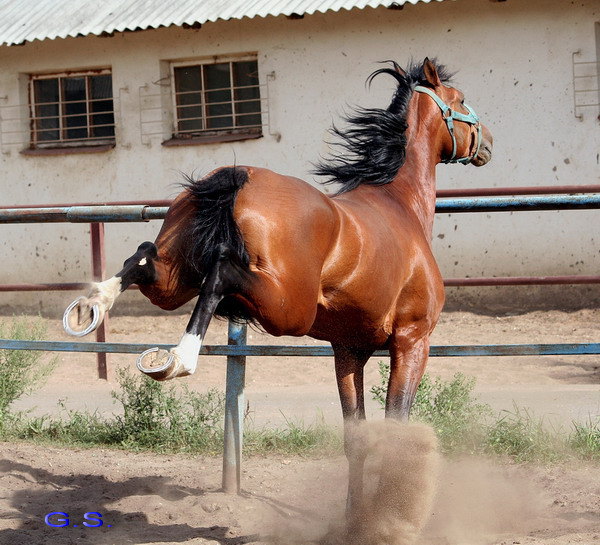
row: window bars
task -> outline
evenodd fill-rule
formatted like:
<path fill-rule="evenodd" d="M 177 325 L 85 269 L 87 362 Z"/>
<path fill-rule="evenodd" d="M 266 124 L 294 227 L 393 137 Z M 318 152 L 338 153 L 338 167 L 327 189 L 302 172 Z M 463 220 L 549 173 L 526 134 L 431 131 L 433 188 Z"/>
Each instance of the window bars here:
<path fill-rule="evenodd" d="M 206 64 L 176 65 L 172 66 L 174 109 L 174 138 L 186 139 L 223 134 L 262 134 L 262 107 L 257 60 L 241 60 Z"/>
<path fill-rule="evenodd" d="M 599 69 L 600 58 L 595 61 L 579 61 L 575 58 L 581 55 L 581 49 L 572 53 L 572 72 L 574 107 L 574 114 L 576 118 L 582 121 L 584 117 L 583 113 L 584 109 L 592 108 L 592 115 L 596 115 L 600 121 L 600 67 Z"/>
<path fill-rule="evenodd" d="M 112 87 L 112 76 L 109 70 L 99 70 L 89 73 L 74 73 L 31 76 L 30 95 L 30 144 L 32 148 L 65 147 L 99 145 L 115 142 L 115 116 Z"/>
<path fill-rule="evenodd" d="M 167 77 L 154 83 L 161 89 L 157 93 L 153 85 L 147 84 L 139 88 L 140 137 L 143 145 L 152 146 L 151 141 L 160 138 L 164 145 L 231 141 L 261 137 L 265 132 L 279 139 L 280 135 L 270 131 L 268 84 L 276 78 L 274 73 L 264 75 L 264 82 L 259 83 L 257 59 L 254 55 L 233 58 L 220 58 L 204 63 L 197 60 L 184 63 L 170 63 Z M 114 96 L 111 69 L 105 69 L 29 75 L 25 86 L 27 100 L 19 103 L 0 96 L 0 153 L 9 155 L 16 147 L 23 153 L 43 153 L 63 150 L 94 149 L 115 145 L 116 124 L 120 123 L 120 92 L 129 89 L 123 88 Z"/>
<path fill-rule="evenodd" d="M 254 67 L 250 73 L 253 79 L 249 81 L 242 81 L 234 76 L 232 85 L 228 78 L 225 85 L 215 82 L 209 77 L 209 85 L 201 88 L 203 66 L 212 66 L 195 61 L 187 63 L 172 63 L 166 76 L 150 84 L 146 84 L 138 88 L 140 111 L 140 138 L 143 145 L 149 147 L 159 138 L 164 146 L 173 146 L 197 143 L 215 143 L 256 138 L 268 134 L 279 140 L 281 135 L 272 128 L 269 107 L 269 86 L 276 77 L 275 72 L 264 74 L 260 84 Z M 194 66 L 196 70 L 181 77 L 179 88 L 175 85 L 176 69 Z M 226 64 L 231 76 L 231 64 L 236 65 L 240 60 L 218 59 L 217 64 Z M 196 86 L 185 89 L 184 84 Z M 257 61 L 252 59 L 255 66 Z"/>

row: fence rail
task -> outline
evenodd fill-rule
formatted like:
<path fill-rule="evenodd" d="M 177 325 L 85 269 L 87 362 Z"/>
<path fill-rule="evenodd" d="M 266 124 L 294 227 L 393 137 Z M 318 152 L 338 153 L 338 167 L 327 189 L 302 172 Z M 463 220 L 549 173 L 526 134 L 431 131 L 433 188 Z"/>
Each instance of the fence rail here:
<path fill-rule="evenodd" d="M 143 222 L 165 218 L 168 206 L 126 205 L 96 205 L 94 206 L 71 206 L 61 207 L 0 209 L 0 223 L 80 223 Z M 474 197 L 450 198 L 438 198 L 436 202 L 436 213 L 495 212 L 565 210 L 600 209 L 600 193 L 575 195 L 547 195 Z"/>
<path fill-rule="evenodd" d="M 203 347 L 200 355 L 227 356 L 225 428 L 223 463 L 223 489 L 228 492 L 240 492 L 242 434 L 244 402 L 244 387 L 245 357 L 250 356 L 295 356 L 328 357 L 334 355 L 330 346 L 280 346 L 248 345 L 246 327 L 229 323 L 228 345 Z M 92 224 L 91 232 L 94 280 L 102 280 L 105 269 L 103 223 L 108 222 L 138 222 L 164 218 L 168 207 L 161 202 L 155 202 L 151 205 L 141 203 L 98 205 L 0 208 L 0 223 L 11 223 L 88 222 Z M 436 213 L 495 212 L 600 209 L 600 192 L 573 195 L 561 190 L 562 195 L 543 194 L 529 194 L 525 191 L 518 196 L 458 197 L 454 194 L 436 201 Z M 566 355 L 600 355 L 600 343 L 563 343 L 559 344 L 481 345 L 433 346 L 429 355 L 435 357 Z M 105 342 L 106 318 L 97 332 L 97 342 L 29 341 L 0 339 L 0 349 L 75 352 L 94 352 L 98 354 L 98 370 L 101 378 L 106 378 L 106 353 L 138 353 L 157 345 L 116 343 Z M 446 279 L 446 285 L 498 285 L 543 283 L 598 283 L 599 277 L 544 277 L 536 281 L 530 278 L 504 279 Z M 22 285 L 23 291 L 42 289 L 79 289 L 80 283 L 65 284 L 34 284 Z M 12 291 L 16 286 L 0 286 L 0 291 Z M 375 356 L 389 356 L 387 350 L 376 351 Z M 160 345 L 160 348 L 169 349 L 174 345 Z"/>
<path fill-rule="evenodd" d="M 600 354 L 600 343 L 560 343 L 556 344 L 464 345 L 432 346 L 430 350 L 430 357 L 502 356 L 563 355 L 587 355 Z M 0 349 L 69 352 L 91 352 L 137 354 L 154 347 L 167 350 L 176 346 L 171 344 L 116 343 L 49 341 L 32 341 L 0 339 Z M 278 356 L 329 357 L 335 355 L 331 346 L 289 345 L 282 346 L 268 345 L 248 345 L 244 341 L 234 345 L 207 345 L 202 347 L 199 354 L 209 356 L 235 356 L 274 357 Z M 373 357 L 389 357 L 389 350 L 376 350 Z"/>

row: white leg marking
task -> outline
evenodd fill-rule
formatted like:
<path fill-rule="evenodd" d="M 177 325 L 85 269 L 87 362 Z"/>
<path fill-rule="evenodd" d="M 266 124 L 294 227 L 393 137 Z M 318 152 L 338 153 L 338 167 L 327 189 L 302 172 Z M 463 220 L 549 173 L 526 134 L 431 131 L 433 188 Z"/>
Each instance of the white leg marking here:
<path fill-rule="evenodd" d="M 109 279 L 92 285 L 92 290 L 88 298 L 93 299 L 98 298 L 105 307 L 106 312 L 113 306 L 116 298 L 121 294 L 122 278 L 114 276 Z"/>
<path fill-rule="evenodd" d="M 199 352 L 202 345 L 202 338 L 197 335 L 193 335 L 189 333 L 185 333 L 182 337 L 178 345 L 171 350 L 171 351 L 179 361 L 184 372 L 179 373 L 179 377 L 187 374 L 192 374 L 195 372 L 197 365 Z"/>

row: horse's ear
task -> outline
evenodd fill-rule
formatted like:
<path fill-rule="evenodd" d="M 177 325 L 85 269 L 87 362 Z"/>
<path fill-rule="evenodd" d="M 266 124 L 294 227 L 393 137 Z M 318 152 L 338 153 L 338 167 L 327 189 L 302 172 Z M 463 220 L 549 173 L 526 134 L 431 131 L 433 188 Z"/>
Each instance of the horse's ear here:
<path fill-rule="evenodd" d="M 426 58 L 423 64 L 423 69 L 426 81 L 434 87 L 442 85 L 441 81 L 438 74 L 437 69 L 434 63 L 427 58 Z"/>
<path fill-rule="evenodd" d="M 404 77 L 406 77 L 407 74 L 405 70 L 401 67 L 394 61 L 392 61 L 394 68 L 395 71 L 399 74 Z"/>

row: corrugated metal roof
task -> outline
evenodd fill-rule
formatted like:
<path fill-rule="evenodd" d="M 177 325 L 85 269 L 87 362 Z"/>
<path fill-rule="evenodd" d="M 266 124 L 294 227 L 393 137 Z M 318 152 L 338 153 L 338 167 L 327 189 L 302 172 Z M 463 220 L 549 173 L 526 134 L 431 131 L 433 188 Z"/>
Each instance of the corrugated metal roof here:
<path fill-rule="evenodd" d="M 153 28 L 165 26 L 212 22 L 222 20 L 297 14 L 301 15 L 319 12 L 358 9 L 373 7 L 410 4 L 444 0 L 170 0 L 0 0 L 0 45 L 12 45 L 30 41 L 60 38 Z"/>

